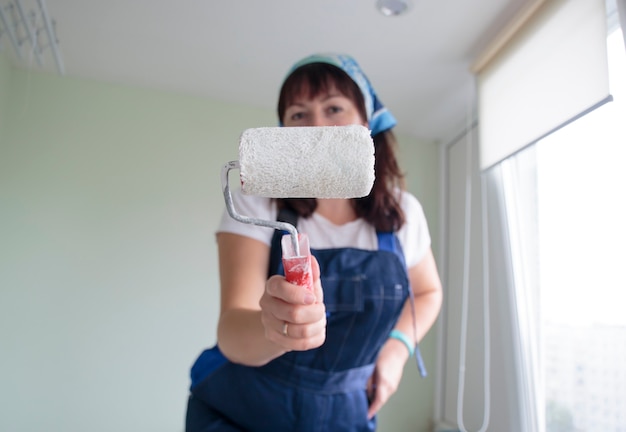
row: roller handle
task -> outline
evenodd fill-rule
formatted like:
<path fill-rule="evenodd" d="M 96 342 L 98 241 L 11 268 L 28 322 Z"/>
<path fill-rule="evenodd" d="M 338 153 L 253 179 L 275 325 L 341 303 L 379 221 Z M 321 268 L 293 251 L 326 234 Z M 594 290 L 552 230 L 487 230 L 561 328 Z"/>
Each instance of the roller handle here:
<path fill-rule="evenodd" d="M 289 232 L 281 239 L 283 267 L 284 266 L 286 279 L 291 283 L 306 287 L 308 289 L 313 290 L 313 281 L 311 267 L 311 258 L 308 238 L 306 234 L 299 233 L 293 225 L 286 222 L 276 221 L 271 221 L 248 217 L 240 214 L 235 210 L 229 185 L 229 171 L 240 168 L 239 161 L 231 161 L 222 166 L 222 187 L 227 211 L 231 217 L 239 222 L 272 228 Z"/>
<path fill-rule="evenodd" d="M 239 161 L 230 161 L 223 165 L 221 173 L 221 179 L 223 194 L 227 211 L 232 218 L 243 223 L 267 227 L 288 232 L 291 239 L 291 247 L 295 252 L 295 256 L 299 255 L 298 233 L 296 227 L 291 224 L 286 222 L 265 220 L 242 215 L 237 212 L 234 206 L 229 184 L 229 174 L 232 169 L 240 169 L 240 165 Z"/>

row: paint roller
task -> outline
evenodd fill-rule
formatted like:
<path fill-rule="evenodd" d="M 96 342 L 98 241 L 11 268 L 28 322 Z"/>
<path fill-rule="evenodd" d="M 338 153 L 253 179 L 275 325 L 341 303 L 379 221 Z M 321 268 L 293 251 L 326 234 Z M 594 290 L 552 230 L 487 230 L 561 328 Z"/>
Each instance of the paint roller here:
<path fill-rule="evenodd" d="M 360 125 L 345 126 L 271 127 L 246 129 L 241 135 L 239 145 L 239 160 L 225 163 L 222 169 L 222 186 L 227 211 L 232 218 L 240 222 L 282 230 L 288 232 L 282 239 L 283 259 L 287 281 L 306 286 L 311 275 L 305 265 L 310 262 L 308 239 L 305 234 L 299 234 L 294 226 L 286 222 L 265 220 L 240 215 L 234 208 L 229 185 L 229 171 L 239 169 L 242 194 L 276 198 L 359 198 L 369 194 L 374 183 L 374 148 L 369 129 Z"/>

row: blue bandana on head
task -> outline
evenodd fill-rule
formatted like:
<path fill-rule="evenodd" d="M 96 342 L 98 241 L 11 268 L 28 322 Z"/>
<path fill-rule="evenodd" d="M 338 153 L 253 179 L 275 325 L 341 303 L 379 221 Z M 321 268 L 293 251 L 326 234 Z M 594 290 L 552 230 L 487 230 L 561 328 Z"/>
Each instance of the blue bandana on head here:
<path fill-rule="evenodd" d="M 342 54 L 314 54 L 303 59 L 293 65 L 289 73 L 290 74 L 296 69 L 301 66 L 314 63 L 326 63 L 338 67 L 348 74 L 353 81 L 358 85 L 364 97 L 368 123 L 373 136 L 395 126 L 397 122 L 394 116 L 386 109 L 378 98 L 368 79 L 354 59 L 348 55 Z"/>

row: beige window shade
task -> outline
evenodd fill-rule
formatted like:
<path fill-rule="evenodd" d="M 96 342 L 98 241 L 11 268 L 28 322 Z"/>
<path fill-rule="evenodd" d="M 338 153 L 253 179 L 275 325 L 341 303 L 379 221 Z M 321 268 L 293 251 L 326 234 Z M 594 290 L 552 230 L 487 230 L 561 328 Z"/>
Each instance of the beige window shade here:
<path fill-rule="evenodd" d="M 505 41 L 496 41 L 497 53 L 490 49 L 488 59 L 482 58 L 473 68 L 477 76 L 480 153 L 480 169 L 486 169 L 541 138 L 592 108 L 610 100 L 606 42 L 607 35 L 606 26 L 605 0 L 546 0 L 532 3 L 531 8 L 522 13 L 521 24 L 519 18 L 504 34 Z"/>

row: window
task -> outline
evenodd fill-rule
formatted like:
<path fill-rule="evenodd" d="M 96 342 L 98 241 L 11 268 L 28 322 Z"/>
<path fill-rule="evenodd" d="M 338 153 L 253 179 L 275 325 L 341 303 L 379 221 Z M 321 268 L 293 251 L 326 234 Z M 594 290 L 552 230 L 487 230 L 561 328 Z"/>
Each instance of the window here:
<path fill-rule="evenodd" d="M 626 273 L 620 270 L 626 266 L 626 155 L 625 101 L 626 59 L 621 32 L 616 31 L 608 38 L 612 102 L 607 98 L 593 106 L 598 108 L 499 162 L 484 169 L 477 157 L 482 136 L 474 125 L 442 150 L 442 205 L 444 209 L 442 271 L 446 292 L 440 330 L 440 360 L 437 388 L 436 430 L 479 430 L 521 432 L 626 431 L 626 372 L 622 365 L 626 357 L 625 322 L 619 320 L 626 302 Z M 606 40 L 604 27 L 598 40 Z M 518 115 L 525 123 L 528 116 Z"/>
<path fill-rule="evenodd" d="M 536 146 L 537 194 L 539 245 L 539 277 L 541 328 L 541 360 L 543 366 L 546 432 L 575 431 L 626 431 L 626 376 L 623 369 L 626 358 L 626 271 L 626 129 L 626 58 L 621 31 L 617 30 L 608 37 L 610 86 L 614 101 L 599 108 L 542 140 Z"/>

